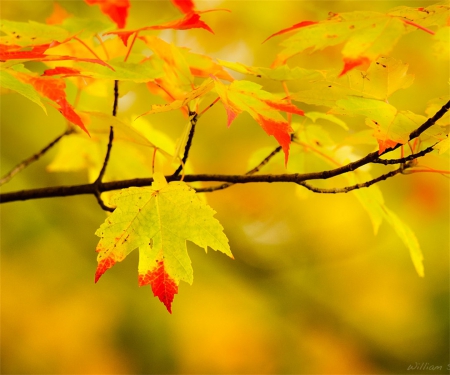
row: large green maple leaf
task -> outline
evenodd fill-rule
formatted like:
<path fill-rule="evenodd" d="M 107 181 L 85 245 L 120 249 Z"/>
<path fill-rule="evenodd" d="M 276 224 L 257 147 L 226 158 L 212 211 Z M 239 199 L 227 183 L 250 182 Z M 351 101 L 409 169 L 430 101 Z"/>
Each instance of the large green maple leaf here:
<path fill-rule="evenodd" d="M 186 247 L 186 239 L 207 250 L 208 246 L 233 258 L 227 239 L 219 222 L 213 216 L 216 212 L 196 196 L 195 191 L 183 182 L 167 182 L 162 174 L 155 172 L 153 186 L 139 188 L 133 187 L 122 190 L 112 197 L 111 203 L 116 205 L 116 209 L 96 231 L 96 235 L 101 237 L 96 250 L 98 254 L 98 265 L 95 277 L 96 282 L 106 270 L 124 259 L 134 249 L 139 248 L 139 286 L 151 285 L 154 295 L 158 297 L 170 312 L 174 295 L 178 293 L 178 285 L 181 280 L 193 284 L 193 271 Z"/>

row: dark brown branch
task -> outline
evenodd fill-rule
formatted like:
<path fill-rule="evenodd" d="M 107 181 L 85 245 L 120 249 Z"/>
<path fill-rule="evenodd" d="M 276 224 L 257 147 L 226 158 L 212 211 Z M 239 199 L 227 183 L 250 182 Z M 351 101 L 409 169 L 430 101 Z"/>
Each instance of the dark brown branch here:
<path fill-rule="evenodd" d="M 113 126 L 110 126 L 110 130 L 109 135 L 106 155 L 101 169 L 97 178 L 93 184 L 95 188 L 94 194 L 96 198 L 98 203 L 102 209 L 106 211 L 113 212 L 114 208 L 107 206 L 104 202 L 101 197 L 101 193 L 99 187 L 101 185 L 107 166 L 109 160 L 113 142 L 114 136 Z M 118 105 L 119 93 L 119 81 L 115 79 L 114 84 L 114 97 L 112 114 L 115 118 L 117 114 Z"/>
<path fill-rule="evenodd" d="M 450 108 L 450 101 L 448 101 L 434 116 L 430 118 L 423 124 L 418 128 L 411 133 L 409 137 L 409 141 L 417 137 L 437 122 Z"/>
<path fill-rule="evenodd" d="M 268 183 L 283 182 L 288 182 L 300 184 L 309 180 L 328 179 L 349 172 L 353 171 L 362 166 L 375 161 L 382 155 L 384 155 L 401 146 L 398 145 L 394 147 L 386 150 L 380 155 L 376 152 L 371 153 L 360 159 L 354 162 L 338 168 L 326 171 L 301 174 L 297 173 L 292 174 L 264 175 L 230 175 L 208 174 L 184 175 L 184 182 L 196 182 L 201 181 L 234 183 L 251 183 L 264 182 Z M 90 184 L 71 186 L 64 186 L 26 190 L 8 193 L 0 194 L 0 202 L 4 203 L 22 200 L 26 200 L 42 198 L 70 196 L 86 194 L 96 194 L 97 189 L 100 193 L 107 191 L 117 190 L 134 186 L 138 187 L 149 186 L 153 182 L 153 178 L 136 179 L 101 183 L 97 185 Z M 421 132 L 415 131 L 410 135 L 410 140 L 417 136 L 430 127 L 450 109 L 450 100 L 431 118 L 427 120 L 424 124 L 420 126 Z M 393 171 L 370 181 L 377 182 L 390 177 Z M 167 176 L 167 181 L 176 181 L 182 179 L 178 176 Z"/>
<path fill-rule="evenodd" d="M 114 82 L 114 99 L 112 115 L 116 118 L 118 106 L 119 92 L 119 82 L 120 81 L 116 80 Z"/>
<path fill-rule="evenodd" d="M 279 146 L 274 150 L 264 159 L 254 168 L 244 174 L 247 175 L 251 175 L 256 173 L 260 171 L 261 168 L 269 162 L 272 158 L 274 156 L 283 149 Z M 225 189 L 233 185 L 233 183 L 225 183 L 220 185 L 212 187 L 202 188 L 196 189 L 197 192 L 212 192 Z"/>
<path fill-rule="evenodd" d="M 184 167 L 187 161 L 190 149 L 192 145 L 192 141 L 195 133 L 195 129 L 197 121 L 197 114 L 198 113 L 189 111 L 189 120 L 191 124 L 191 128 L 189 134 L 185 148 L 184 153 L 182 160 L 182 162 L 175 172 L 174 172 L 172 176 L 174 177 L 178 176 Z"/>
<path fill-rule="evenodd" d="M 11 180 L 18 173 L 32 163 L 38 160 L 48 151 L 60 141 L 63 137 L 72 133 L 74 129 L 69 128 L 62 134 L 56 138 L 45 147 L 37 153 L 26 159 L 20 163 L 15 167 L 8 173 L 0 179 L 0 186 Z"/>
<path fill-rule="evenodd" d="M 367 181 L 363 183 L 353 185 L 342 188 L 333 188 L 329 189 L 323 188 L 318 188 L 311 185 L 305 182 L 298 183 L 303 186 L 309 190 L 318 193 L 332 194 L 341 193 L 346 193 L 356 189 L 365 188 L 370 186 L 378 182 L 385 180 L 403 172 L 406 168 L 406 165 L 399 168 L 388 173 L 382 175 L 374 179 Z"/>
<path fill-rule="evenodd" d="M 396 164 L 400 164 L 416 159 L 425 155 L 433 151 L 437 143 L 421 151 L 414 154 L 409 155 L 405 157 L 397 159 L 378 159 L 371 162 L 373 163 L 387 165 Z"/>
<path fill-rule="evenodd" d="M 105 204 L 101 198 L 100 184 L 101 185 L 102 184 L 102 180 L 109 160 L 113 142 L 114 136 L 113 126 L 110 126 L 109 138 L 107 148 L 107 150 L 102 168 L 99 174 L 99 175 L 93 184 L 95 188 L 95 193 L 94 193 L 98 202 L 102 209 L 106 211 L 113 212 L 114 208 L 109 207 Z"/>

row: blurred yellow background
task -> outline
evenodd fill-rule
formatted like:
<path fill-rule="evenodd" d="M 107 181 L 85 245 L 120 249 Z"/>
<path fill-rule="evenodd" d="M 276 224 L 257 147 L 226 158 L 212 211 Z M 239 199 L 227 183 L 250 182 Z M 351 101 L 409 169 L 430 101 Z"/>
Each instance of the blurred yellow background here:
<path fill-rule="evenodd" d="M 206 195 L 226 231 L 235 260 L 210 250 L 207 255 L 195 245 L 187 244 L 194 268 L 194 285 L 181 284 L 170 315 L 148 287 L 137 288 L 137 254 L 133 253 L 94 284 L 97 237 L 93 234 L 106 217 L 92 195 L 1 204 L 1 374 L 364 374 L 449 373 L 449 179 L 431 172 L 397 177 L 379 184 L 388 206 L 415 231 L 425 256 L 425 278 L 418 278 L 406 247 L 386 223 L 374 237 L 370 219 L 352 194 L 299 196 L 294 186 L 283 184 L 247 184 Z M 261 44 L 270 34 L 304 20 L 322 20 L 331 12 L 362 10 L 387 11 L 396 6 L 430 6 L 428 1 L 197 1 L 198 9 L 227 8 L 233 12 L 206 13 L 203 18 L 215 32 L 215 36 L 203 30 L 167 31 L 156 34 L 199 53 L 256 66 L 270 66 L 282 37 Z M 192 170 L 198 173 L 245 173 L 248 159 L 259 148 L 277 146 L 248 115 L 240 115 L 228 130 L 223 107 L 216 105 L 201 118 L 190 156 Z M 1 176 L 64 131 L 64 118 L 49 106 L 47 117 L 37 105 L 16 94 L 1 95 Z M 401 40 L 391 55 L 411 64 L 409 71 L 416 76 L 414 86 L 393 95 L 391 104 L 423 115 L 428 100 L 448 93 L 448 61 L 435 57 L 429 34 L 414 32 Z M 39 187 L 87 183 L 87 173 L 46 173 L 46 169 L 57 152 L 53 150 L 2 187 L 4 192 Z M 168 1 L 132 1 L 127 27 L 131 29 L 168 20 L 180 14 Z M 53 10 L 53 1 L 1 1 L 2 19 L 44 22 Z M 310 55 L 302 55 L 294 61 L 304 68 L 342 68 L 340 48 L 332 48 Z M 180 112 L 146 117 L 147 121 L 176 140 L 186 123 Z M 126 110 L 119 107 L 119 117 L 148 111 L 147 89 L 137 87 L 132 102 Z M 82 1 L 59 2 L 70 12 L 81 17 L 103 18 L 97 7 L 89 7 Z M 448 160 L 429 155 L 424 161 L 448 170 Z M 98 108 L 110 113 L 111 97 L 98 97 Z M 80 108 L 90 105 L 81 98 Z M 317 108 L 298 105 L 311 111 Z"/>

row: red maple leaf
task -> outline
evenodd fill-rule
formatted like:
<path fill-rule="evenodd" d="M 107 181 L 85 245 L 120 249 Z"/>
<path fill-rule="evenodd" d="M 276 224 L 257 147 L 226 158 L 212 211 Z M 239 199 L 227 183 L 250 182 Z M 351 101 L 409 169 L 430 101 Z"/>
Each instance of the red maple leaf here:
<path fill-rule="evenodd" d="M 110 257 L 102 260 L 98 263 L 98 264 L 95 275 L 95 283 L 97 283 L 101 276 L 109 269 L 113 267 L 116 262 L 113 256 Z"/>
<path fill-rule="evenodd" d="M 40 77 L 18 72 L 14 72 L 14 76 L 23 82 L 31 84 L 38 93 L 56 103 L 57 108 L 66 119 L 72 123 L 78 126 L 88 134 L 89 134 L 81 119 L 69 102 L 67 101 L 65 92 L 66 84 L 61 78 Z"/>
<path fill-rule="evenodd" d="M 128 10 L 130 6 L 129 0 L 85 0 L 88 5 L 99 5 L 101 12 L 108 16 L 116 23 L 118 28 L 125 28 L 126 21 L 128 14 Z"/>
<path fill-rule="evenodd" d="M 134 34 L 142 31 L 153 30 L 173 29 L 180 30 L 190 29 L 197 28 L 202 28 L 214 34 L 214 33 L 210 27 L 200 19 L 200 15 L 197 13 L 190 13 L 186 14 L 184 18 L 157 25 L 139 28 L 140 29 L 121 31 L 114 31 L 105 33 L 104 35 L 116 35 L 120 37 L 125 46 L 127 46 L 129 37 Z"/>
<path fill-rule="evenodd" d="M 171 309 L 171 305 L 173 301 L 175 294 L 178 294 L 178 286 L 176 282 L 169 276 L 165 269 L 164 262 L 160 260 L 154 269 L 150 271 L 143 275 L 140 274 L 138 281 L 140 286 L 151 285 L 154 296 L 159 298 L 159 299 L 166 307 L 170 314 L 172 313 Z"/>
<path fill-rule="evenodd" d="M 186 13 L 195 12 L 195 8 L 194 4 L 192 0 L 171 0 L 174 5 L 182 12 L 186 14 Z"/>
<path fill-rule="evenodd" d="M 73 37 L 71 37 L 63 42 L 56 42 L 38 45 L 26 46 L 26 47 L 15 45 L 8 45 L 0 44 L 0 61 L 4 62 L 10 60 L 28 60 L 51 61 L 62 61 L 67 60 L 87 62 L 99 64 L 107 67 L 112 70 L 114 70 L 109 64 L 99 59 L 82 58 L 73 56 L 53 55 L 48 55 L 44 53 L 50 48 L 69 41 Z"/>
<path fill-rule="evenodd" d="M 0 44 L 0 60 L 3 61 L 21 59 L 21 60 L 36 59 L 41 59 L 47 57 L 44 53 L 50 46 L 49 42 L 48 44 L 37 45 L 26 47 L 15 45 L 8 45 Z"/>

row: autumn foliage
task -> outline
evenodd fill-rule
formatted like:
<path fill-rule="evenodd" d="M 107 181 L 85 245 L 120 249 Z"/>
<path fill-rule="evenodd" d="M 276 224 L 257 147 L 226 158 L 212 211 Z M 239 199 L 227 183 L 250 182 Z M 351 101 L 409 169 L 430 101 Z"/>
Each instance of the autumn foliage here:
<path fill-rule="evenodd" d="M 82 193 L 95 194 L 102 208 L 111 212 L 96 233 L 99 239 L 95 283 L 109 269 L 123 260 L 134 250 L 139 250 L 138 286 L 149 285 L 170 313 L 180 281 L 193 283 L 193 272 L 185 241 L 233 256 L 222 226 L 214 216 L 215 211 L 199 196 L 199 192 L 225 188 L 234 183 L 261 182 L 292 182 L 320 194 L 353 191 L 369 215 L 376 233 L 382 221 L 388 222 L 410 251 L 415 268 L 420 276 L 424 275 L 420 246 L 413 232 L 385 203 L 375 183 L 408 170 L 414 172 L 416 159 L 430 152 L 444 156 L 448 151 L 449 97 L 423 98 L 429 104 L 423 115 L 396 107 L 388 101 L 395 92 L 409 88 L 414 83 L 414 75 L 408 71 L 409 64 L 389 55 L 401 38 L 410 33 L 426 33 L 444 56 L 450 24 L 449 6 L 442 5 L 414 8 L 403 6 L 384 13 L 366 11 L 334 14 L 323 20 L 301 20 L 292 26 L 261 37 L 262 42 L 277 40 L 281 47 L 274 55 L 271 67 L 250 66 L 237 61 L 218 60 L 165 41 L 159 34 L 161 30 L 180 30 L 199 29 L 215 34 L 204 17 L 233 17 L 226 9 L 198 10 L 194 1 L 171 0 L 180 13 L 178 19 L 154 22 L 149 16 L 147 25 L 131 29 L 127 29 L 127 18 L 133 3 L 126 0 L 86 0 L 86 6 L 98 6 L 105 19 L 101 22 L 94 23 L 74 17 L 57 4 L 47 24 L 1 20 L 0 30 L 4 33 L 0 40 L 1 84 L 3 89 L 19 93 L 47 111 L 46 105 L 54 107 L 67 121 L 67 132 L 60 142 L 62 146 L 49 171 L 88 170 L 91 185 Z M 221 176 L 188 175 L 187 163 L 197 121 L 212 105 L 222 106 L 225 117 L 214 126 L 230 127 L 238 116 L 246 112 L 266 134 L 274 139 L 274 151 L 245 175 L 234 177 Z M 139 164 L 141 147 L 153 158 L 143 163 L 142 169 L 149 172 L 149 180 L 133 181 L 109 187 L 102 182 L 110 152 L 114 153 L 120 142 L 124 143 L 123 159 L 134 158 Z M 158 101 L 149 104 L 146 111 L 131 118 L 116 115 L 121 85 L 143 85 Z M 168 141 L 164 133 L 137 125 L 143 117 L 171 111 L 181 111 L 187 124 L 178 144 Z M 340 69 L 307 69 L 290 63 L 300 54 L 317 52 L 336 45 L 341 50 Z M 110 89 L 112 114 L 100 112 L 93 108 L 77 108 L 79 95 L 99 83 L 107 84 Z M 337 146 L 329 141 L 325 128 L 315 123 L 322 121 L 350 132 L 346 119 L 358 116 L 368 129 L 361 131 L 359 140 Z M 336 169 L 319 172 L 302 171 L 297 160 L 305 151 L 312 151 Z M 348 187 L 325 190 L 309 185 L 307 181 L 329 178 L 344 173 Z M 397 169 L 378 177 L 356 170 L 369 163 L 400 165 Z M 281 150 L 284 155 L 280 163 L 286 172 L 275 176 L 257 174 L 269 162 L 278 162 L 275 157 Z M 369 155 L 357 162 L 349 147 L 359 142 L 372 147 Z M 215 181 L 226 185 L 208 188 L 191 187 L 188 182 Z M 384 162 L 389 153 L 401 149 L 397 162 Z M 68 84 L 75 86 L 78 94 L 73 101 L 66 94 Z M 296 83 L 301 88 L 291 92 L 288 86 Z M 37 62 L 45 65 L 45 69 L 36 69 Z M 248 79 L 233 78 L 246 75 Z"/>

